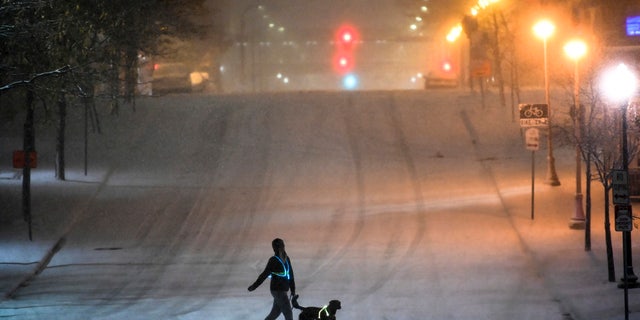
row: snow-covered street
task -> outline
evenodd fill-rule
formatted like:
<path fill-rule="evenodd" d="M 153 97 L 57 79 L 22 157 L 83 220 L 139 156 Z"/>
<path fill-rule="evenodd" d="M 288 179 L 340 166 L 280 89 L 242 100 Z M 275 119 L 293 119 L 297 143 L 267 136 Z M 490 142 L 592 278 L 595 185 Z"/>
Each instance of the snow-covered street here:
<path fill-rule="evenodd" d="M 593 182 L 593 251 L 584 252 L 584 231 L 568 229 L 575 188 L 575 152 L 572 145 L 556 145 L 556 164 L 562 185 L 554 188 L 543 183 L 546 168 L 545 147 L 536 153 L 535 220 L 531 219 L 531 152 L 525 149 L 518 121 L 491 96 L 483 109 L 479 96 L 453 90 L 433 91 L 299 92 L 246 95 L 171 95 L 137 100 L 135 113 L 125 105 L 117 118 L 101 111 L 102 134 L 90 134 L 88 175 L 84 175 L 81 112 L 70 113 L 67 148 L 67 182 L 54 180 L 54 138 L 47 130 L 38 131 L 39 167 L 32 172 L 34 242 L 29 242 L 21 211 L 21 171 L 11 168 L 10 152 L 21 147 L 21 122 L 0 130 L 0 147 L 5 160 L 0 163 L 0 242 L 0 288 L 13 296 L 0 301 L 0 319 L 265 319 L 272 302 L 267 282 L 251 293 L 247 289 L 272 255 L 271 239 L 284 238 L 294 267 L 301 304 L 322 306 L 334 298 L 343 301 L 337 319 L 438 320 L 442 319 L 497 320 L 525 319 L 576 320 L 624 319 L 623 290 L 607 280 L 601 184 Z M 58 241 L 62 246 L 42 272 L 20 285 Z M 621 234 L 613 232 L 617 277 L 622 277 Z M 640 319 L 640 289 L 630 290 L 631 319 Z M 640 236 L 633 232 L 634 259 L 640 249 Z M 541 99 L 540 92 L 527 92 L 525 99 Z"/>

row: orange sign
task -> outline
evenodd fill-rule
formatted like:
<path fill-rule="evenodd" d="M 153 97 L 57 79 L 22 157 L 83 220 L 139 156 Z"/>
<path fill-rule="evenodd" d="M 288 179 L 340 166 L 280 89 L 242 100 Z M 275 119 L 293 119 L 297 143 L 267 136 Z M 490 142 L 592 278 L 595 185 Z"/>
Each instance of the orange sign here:
<path fill-rule="evenodd" d="M 489 60 L 484 59 L 482 60 L 476 60 L 472 61 L 471 68 L 471 75 L 474 77 L 487 77 L 491 76 L 491 64 Z"/>
<path fill-rule="evenodd" d="M 25 167 L 26 160 L 25 156 L 25 152 L 22 150 L 15 150 L 13 153 L 13 168 L 19 169 Z M 36 168 L 37 166 L 37 152 L 33 151 L 29 153 L 29 160 L 30 168 Z"/>

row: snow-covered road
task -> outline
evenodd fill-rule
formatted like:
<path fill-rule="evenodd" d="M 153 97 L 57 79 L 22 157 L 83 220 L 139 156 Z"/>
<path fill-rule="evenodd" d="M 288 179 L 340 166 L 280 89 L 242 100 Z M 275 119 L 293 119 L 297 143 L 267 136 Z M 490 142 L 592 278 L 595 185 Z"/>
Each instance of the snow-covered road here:
<path fill-rule="evenodd" d="M 556 154 L 562 187 L 544 186 L 544 155 L 538 155 L 537 218 L 530 220 L 530 154 L 522 145 L 520 129 L 510 113 L 492 100 L 482 109 L 478 97 L 461 92 L 390 91 L 386 92 L 301 92 L 240 96 L 178 95 L 138 100 L 135 113 L 123 108 L 119 118 L 103 117 L 103 135 L 91 135 L 89 175 L 83 175 L 81 118 L 70 121 L 67 182 L 54 181 L 52 169 L 52 138 L 38 142 L 42 166 L 33 172 L 34 242 L 28 242 L 20 213 L 20 181 L 11 167 L 0 165 L 0 186 L 4 203 L 0 261 L 0 283 L 5 292 L 13 288 L 59 238 L 67 240 L 45 270 L 0 303 L 0 319 L 264 319 L 272 303 L 266 283 L 250 294 L 247 290 L 272 253 L 270 243 L 275 236 L 283 238 L 292 259 L 302 305 L 325 305 L 331 298 L 343 301 L 338 319 L 612 319 L 622 315 L 622 292 L 606 281 L 600 213 L 594 215 L 594 252 L 584 253 L 581 232 L 566 228 L 572 205 L 572 149 L 559 147 Z M 2 152 L 18 146 L 5 129 L 2 142 Z M 632 292 L 632 308 L 640 309 L 636 293 Z"/>

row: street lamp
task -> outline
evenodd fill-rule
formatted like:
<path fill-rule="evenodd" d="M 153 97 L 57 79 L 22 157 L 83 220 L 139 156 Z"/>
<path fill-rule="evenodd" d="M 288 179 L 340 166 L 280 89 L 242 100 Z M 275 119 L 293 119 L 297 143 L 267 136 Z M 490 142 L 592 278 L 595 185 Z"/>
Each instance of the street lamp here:
<path fill-rule="evenodd" d="M 454 43 L 458 42 L 459 52 L 459 58 L 458 67 L 459 73 L 458 80 L 460 85 L 464 84 L 465 74 L 465 68 L 463 67 L 465 63 L 464 52 L 464 46 L 462 41 L 458 41 L 461 37 L 463 30 L 462 24 L 458 23 L 457 25 L 452 28 L 449 32 L 446 37 L 447 42 L 453 45 Z"/>
<path fill-rule="evenodd" d="M 545 183 L 555 186 L 559 186 L 560 182 L 557 176 L 553 154 L 552 134 L 551 121 L 552 109 L 550 104 L 549 91 L 548 66 L 547 39 L 552 35 L 555 30 L 555 26 L 548 20 L 543 20 L 534 25 L 533 30 L 536 35 L 543 40 L 544 50 L 544 71 L 545 93 L 545 101 L 548 107 L 548 126 L 549 126 L 547 138 L 548 149 L 547 160 L 548 163 L 547 168 L 547 177 Z"/>
<path fill-rule="evenodd" d="M 627 110 L 629 101 L 634 95 L 637 90 L 638 84 L 638 79 L 625 64 L 621 63 L 615 68 L 606 73 L 602 79 L 602 88 L 609 101 L 620 106 L 621 112 L 621 136 L 622 170 L 626 172 L 628 177 L 628 159 L 627 136 Z M 631 235 L 630 231 L 622 231 L 623 237 L 623 249 L 624 271 L 623 285 L 625 289 L 637 286 L 638 277 L 634 274 L 633 267 L 631 249 Z"/>
<path fill-rule="evenodd" d="M 574 86 L 574 103 L 575 123 L 576 147 L 576 182 L 575 205 L 575 209 L 573 215 L 570 220 L 569 225 L 571 229 L 585 229 L 585 218 L 582 201 L 583 196 L 581 186 L 581 147 L 580 145 L 582 136 L 581 129 L 583 119 L 579 96 L 579 60 L 587 53 L 587 46 L 584 41 L 576 39 L 569 42 L 564 46 L 564 51 L 571 59 L 575 61 Z"/>
<path fill-rule="evenodd" d="M 250 44 L 251 48 L 251 53 L 252 91 L 255 92 L 255 58 L 254 37 L 249 38 L 247 35 L 246 24 L 246 19 L 249 12 L 255 9 L 259 10 L 263 10 L 264 6 L 260 5 L 260 0 L 256 0 L 255 3 L 250 4 L 245 7 L 241 13 L 240 22 L 240 73 L 242 89 L 245 90 L 246 84 L 246 59 L 245 46 Z M 256 30 L 251 30 L 252 33 Z"/>

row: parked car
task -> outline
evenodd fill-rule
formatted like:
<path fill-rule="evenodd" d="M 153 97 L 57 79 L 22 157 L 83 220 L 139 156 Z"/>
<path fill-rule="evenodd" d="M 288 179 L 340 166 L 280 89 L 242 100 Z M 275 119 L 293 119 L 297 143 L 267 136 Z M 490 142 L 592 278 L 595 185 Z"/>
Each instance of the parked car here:
<path fill-rule="evenodd" d="M 457 74 L 454 69 L 451 63 L 447 61 L 443 61 L 439 67 L 427 73 L 424 77 L 424 85 L 425 89 L 434 88 L 449 88 L 458 86 L 458 79 Z"/>
<path fill-rule="evenodd" d="M 185 64 L 177 62 L 170 62 L 168 63 L 158 63 L 154 64 L 153 72 L 152 89 L 155 94 L 167 92 L 191 92 L 192 88 L 190 74 L 191 72 Z"/>

